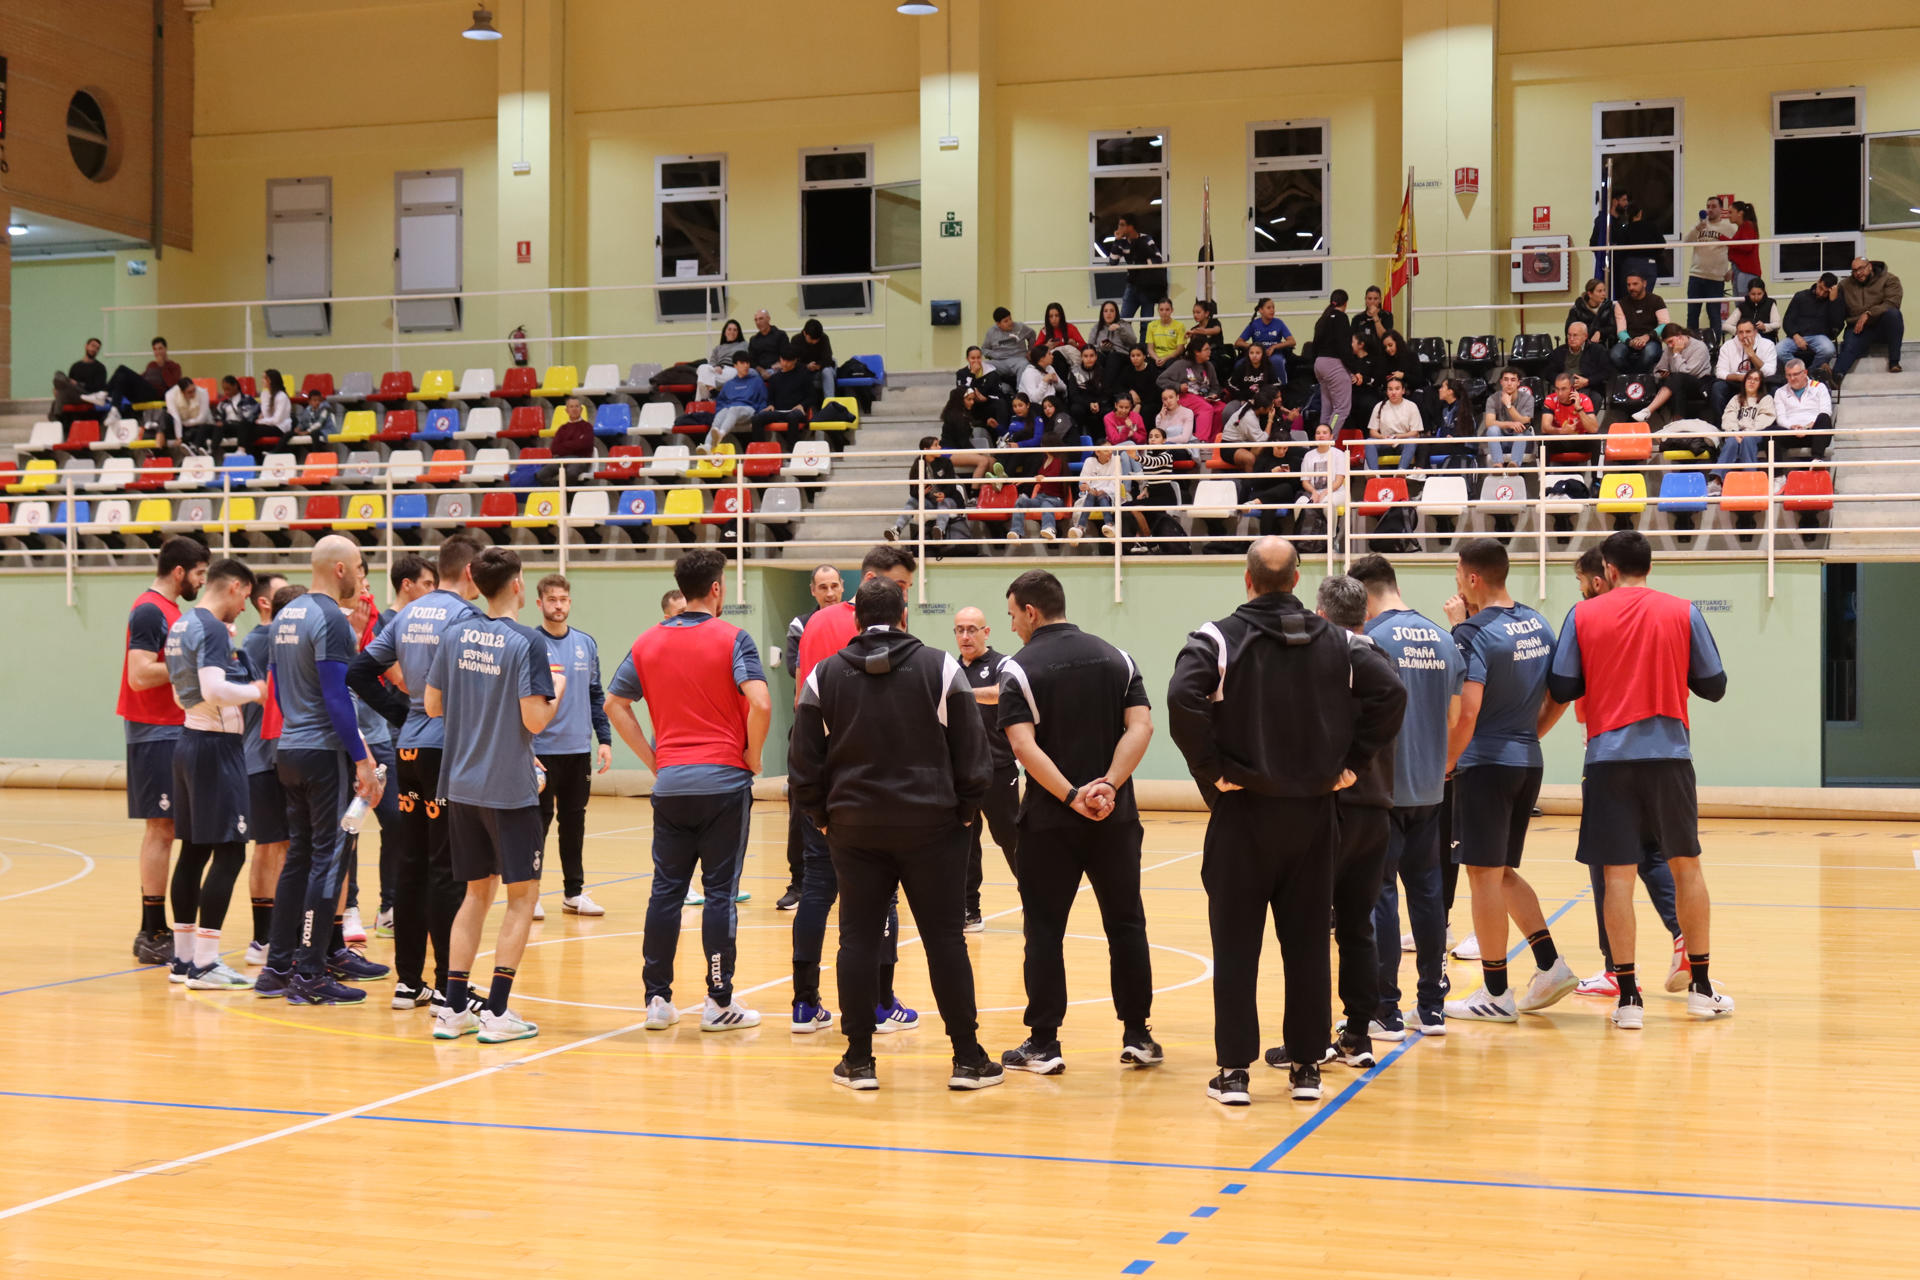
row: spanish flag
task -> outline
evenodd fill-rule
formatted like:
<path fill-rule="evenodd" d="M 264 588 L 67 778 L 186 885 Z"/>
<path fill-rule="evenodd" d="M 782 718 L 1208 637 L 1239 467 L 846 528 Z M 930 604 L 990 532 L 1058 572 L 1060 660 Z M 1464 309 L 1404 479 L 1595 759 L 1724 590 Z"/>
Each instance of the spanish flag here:
<path fill-rule="evenodd" d="M 1395 297 L 1419 271 L 1413 207 L 1413 178 L 1410 170 L 1395 235 L 1392 262 L 1385 306 L 1389 310 L 1393 310 Z"/>

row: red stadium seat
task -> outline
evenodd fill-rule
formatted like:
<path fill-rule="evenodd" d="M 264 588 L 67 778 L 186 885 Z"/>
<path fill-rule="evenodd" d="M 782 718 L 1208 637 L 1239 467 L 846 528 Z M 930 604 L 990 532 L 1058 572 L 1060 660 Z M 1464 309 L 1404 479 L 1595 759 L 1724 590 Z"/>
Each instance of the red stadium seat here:
<path fill-rule="evenodd" d="M 370 401 L 385 403 L 404 401 L 414 389 L 413 377 L 408 370 L 386 372 L 382 376 L 378 390 L 366 397 Z"/>
<path fill-rule="evenodd" d="M 175 472 L 175 464 L 168 458 L 150 458 L 142 463 L 134 481 L 129 484 L 128 489 L 136 491 L 154 491 L 163 489 L 166 482 L 174 478 Z"/>
<path fill-rule="evenodd" d="M 298 396 L 293 397 L 303 404 L 315 400 L 323 400 L 336 394 L 335 382 L 331 373 L 309 373 L 302 379 Z"/>
<path fill-rule="evenodd" d="M 508 399 L 529 399 L 539 384 L 538 371 L 532 368 L 515 366 L 506 370 L 502 380 L 502 384 L 493 391 L 493 397 Z"/>
<path fill-rule="evenodd" d="M 387 412 L 380 431 L 371 438 L 374 442 L 392 445 L 405 444 L 418 428 L 417 413 L 411 409 L 395 409 Z"/>
<path fill-rule="evenodd" d="M 1400 476 L 1381 477 L 1377 475 L 1366 480 L 1365 494 L 1367 501 L 1357 508 L 1357 515 L 1376 519 L 1384 515 L 1390 508 L 1387 504 L 1408 502 L 1409 493 L 1406 479 Z"/>
<path fill-rule="evenodd" d="M 334 523 L 340 519 L 342 511 L 342 500 L 340 496 L 331 494 L 319 494 L 307 499 L 302 519 L 291 526 L 295 531 L 314 532 L 330 531 Z"/>
<path fill-rule="evenodd" d="M 542 409 L 537 406 L 528 405 L 514 408 L 507 425 L 499 433 L 499 438 L 516 439 L 534 438 L 539 436 L 545 425 Z"/>
<path fill-rule="evenodd" d="M 739 514 L 750 515 L 754 509 L 752 490 L 743 488 L 721 487 L 713 490 L 714 498 L 711 512 L 703 521 L 710 525 L 725 525 L 734 523 Z"/>
<path fill-rule="evenodd" d="M 606 483 L 628 483 L 636 480 L 647 453 L 642 445 L 617 445 L 612 448 L 608 457 L 594 474 L 594 480 Z"/>
<path fill-rule="evenodd" d="M 518 512 L 517 499 L 514 493 L 506 491 L 495 491 L 482 495 L 479 514 L 469 522 L 475 527 L 489 528 L 504 527 Z"/>
<path fill-rule="evenodd" d="M 743 473 L 747 479 L 764 479 L 778 475 L 781 469 L 780 446 L 774 441 L 759 441 L 747 444 L 742 466 Z"/>
<path fill-rule="evenodd" d="M 308 454 L 299 472 L 290 483 L 304 487 L 326 487 L 335 484 L 338 480 L 340 460 L 338 455 L 327 450 L 317 449 Z"/>
<path fill-rule="evenodd" d="M 1782 494 L 1784 511 L 1807 513 L 1830 511 L 1833 506 L 1833 485 L 1831 471 L 1822 468 L 1796 470 L 1787 474 Z"/>
<path fill-rule="evenodd" d="M 65 438 L 53 447 L 55 453 L 73 453 L 88 452 L 93 444 L 101 439 L 101 428 L 99 422 L 94 420 L 82 420 L 72 423 Z"/>

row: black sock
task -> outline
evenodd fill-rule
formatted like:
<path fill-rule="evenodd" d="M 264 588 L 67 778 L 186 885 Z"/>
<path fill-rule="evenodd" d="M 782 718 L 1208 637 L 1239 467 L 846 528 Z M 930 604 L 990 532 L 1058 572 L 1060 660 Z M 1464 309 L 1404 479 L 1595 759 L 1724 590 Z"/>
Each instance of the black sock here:
<path fill-rule="evenodd" d="M 1504 959 L 1482 960 L 1484 984 L 1490 996 L 1498 997 L 1506 993 L 1508 989 L 1507 964 Z"/>
<path fill-rule="evenodd" d="M 1559 958 L 1557 950 L 1548 929 L 1544 928 L 1530 935 L 1526 939 L 1531 948 L 1538 967 L 1543 970 L 1551 968 Z"/>
<path fill-rule="evenodd" d="M 1615 974 L 1619 987 L 1619 1002 L 1620 1006 L 1640 1005 L 1644 1003 L 1638 989 L 1635 965 L 1629 962 L 1616 964 Z"/>
<path fill-rule="evenodd" d="M 1058 1031 L 1057 1027 L 1053 1028 L 1041 1027 L 1035 1027 L 1030 1029 L 1028 1040 L 1037 1045 L 1047 1045 L 1057 1042 Z"/>
<path fill-rule="evenodd" d="M 466 1010 L 469 993 L 469 972 L 449 970 L 447 976 L 447 985 L 446 994 L 449 1007 L 456 1015 Z"/>
<path fill-rule="evenodd" d="M 256 897 L 251 899 L 253 922 L 253 940 L 263 944 L 267 943 L 270 933 L 274 899 L 270 897 Z"/>
<path fill-rule="evenodd" d="M 1709 978 L 1709 955 L 1705 953 L 1688 953 L 1688 961 L 1691 968 L 1691 979 L 1688 990 L 1711 996 L 1713 991 Z"/>
<path fill-rule="evenodd" d="M 329 953 L 345 949 L 346 945 L 344 935 L 343 915 L 335 915 L 333 919 L 329 944 Z"/>
<path fill-rule="evenodd" d="M 488 1001 L 489 1010 L 496 1016 L 503 1015 L 506 1011 L 509 997 L 516 970 L 510 967 L 495 966 Z"/>
<path fill-rule="evenodd" d="M 168 923 L 165 918 L 165 895 L 143 895 L 141 914 L 142 921 L 141 931 L 145 933 L 162 932 L 168 930 Z"/>
<path fill-rule="evenodd" d="M 1123 1042 L 1145 1041 L 1150 1038 L 1150 1030 L 1145 1022 L 1124 1024 Z"/>
<path fill-rule="evenodd" d="M 856 1039 L 854 1035 L 848 1034 L 848 1046 L 843 1059 L 851 1065 L 861 1065 L 873 1063 L 872 1037 L 869 1035 Z"/>

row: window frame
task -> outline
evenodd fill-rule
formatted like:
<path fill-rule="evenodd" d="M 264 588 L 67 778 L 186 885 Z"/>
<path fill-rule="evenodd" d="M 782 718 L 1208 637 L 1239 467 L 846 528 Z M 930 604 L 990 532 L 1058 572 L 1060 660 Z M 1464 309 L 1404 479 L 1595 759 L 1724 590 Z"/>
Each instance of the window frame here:
<path fill-rule="evenodd" d="M 464 292 L 464 170 L 459 168 L 398 171 L 394 173 L 394 293 L 399 300 L 394 303 L 395 327 L 401 333 L 438 332 L 460 332 L 463 324 L 463 299 L 427 299 L 415 305 L 404 300 L 408 293 L 444 294 Z M 405 264 L 402 254 L 405 221 L 411 217 L 448 216 L 454 219 L 452 246 L 454 282 L 452 288 L 405 288 L 402 283 Z M 405 184 L 411 179 L 451 177 L 455 185 L 454 200 L 442 202 L 408 203 L 403 198 Z M 411 306 L 428 308 L 442 301 L 451 303 L 449 319 L 430 323 L 406 318 Z"/>
<path fill-rule="evenodd" d="M 1778 149 L 1771 144 L 1793 139 L 1858 137 L 1862 139 L 1861 176 L 1858 210 L 1861 229 L 1854 231 L 1851 257 L 1863 256 L 1868 177 L 1865 88 L 1856 86 L 1834 89 L 1777 92 L 1771 95 L 1769 160 L 1770 164 L 1769 189 L 1777 211 L 1779 178 Z M 1856 102 L 1856 124 L 1850 127 L 1784 130 L 1780 126 L 1780 106 L 1785 101 L 1850 95 Z M 1809 270 L 1787 271 L 1781 268 L 1781 249 L 1792 246 L 1776 243 L 1768 246 L 1765 265 L 1769 268 L 1767 281 L 1808 282 L 1816 280 L 1828 268 L 1822 263 Z M 1848 234 L 1836 231 L 1813 234 L 1832 235 Z M 1772 235 L 1786 234 L 1776 227 Z M 1828 240 L 1827 245 L 1843 242 Z"/>
<path fill-rule="evenodd" d="M 874 184 L 874 212 L 873 225 L 874 247 L 872 272 L 876 274 L 920 270 L 924 260 L 924 249 L 922 240 L 916 238 L 916 247 L 918 251 L 911 262 L 881 264 L 878 260 L 879 204 L 881 192 L 903 191 L 911 186 L 915 192 L 914 204 L 925 213 L 921 194 L 922 180 L 916 177 L 896 182 Z M 915 229 L 918 236 L 921 228 L 916 223 Z"/>
<path fill-rule="evenodd" d="M 1860 86 L 1848 86 L 1843 88 L 1776 92 L 1771 95 L 1771 135 L 1772 139 L 1830 136 L 1848 136 L 1865 132 L 1866 90 Z M 1855 123 L 1850 126 L 1828 127 L 1808 129 L 1783 129 L 1781 125 L 1781 108 L 1783 103 L 1802 100 L 1852 98 L 1855 104 Z"/>
<path fill-rule="evenodd" d="M 295 222 L 319 222 L 325 226 L 320 272 L 323 278 L 322 288 L 315 294 L 288 294 L 284 296 L 330 298 L 332 285 L 332 216 L 330 175 L 298 178 L 270 178 L 265 180 L 266 257 L 263 295 L 268 298 L 282 296 L 276 291 L 274 254 L 276 225 Z M 296 304 L 283 307 L 267 306 L 262 307 L 263 319 L 269 338 L 330 336 L 331 303 L 321 302 L 316 304 Z M 323 197 L 319 210 L 281 211 L 275 208 L 274 193 L 281 188 L 319 189 Z M 283 329 L 275 323 L 274 311 L 282 311 L 288 320 L 309 306 L 316 306 L 319 312 L 318 327 L 299 323 Z"/>
<path fill-rule="evenodd" d="M 1095 247 L 1101 243 L 1101 228 L 1096 221 L 1098 180 L 1104 177 L 1158 177 L 1160 187 L 1161 233 L 1157 238 L 1163 256 L 1172 257 L 1167 248 L 1172 238 L 1172 209 L 1170 191 L 1172 130 L 1162 127 L 1139 127 L 1126 129 L 1090 131 L 1088 143 L 1088 185 L 1089 265 L 1095 269 L 1088 272 L 1089 301 L 1097 314 L 1101 303 L 1109 299 L 1118 301 L 1123 294 L 1125 268 L 1111 268 L 1095 256 Z M 1100 165 L 1099 145 L 1102 141 L 1154 136 L 1160 139 L 1158 163 L 1149 165 Z M 1102 294 L 1100 287 L 1103 276 L 1121 282 L 1120 289 L 1110 294 Z"/>
<path fill-rule="evenodd" d="M 727 153 L 673 153 L 654 157 L 654 259 L 656 288 L 653 292 L 657 322 L 665 324 L 683 323 L 710 326 L 726 308 L 728 271 L 729 209 L 728 190 L 730 173 Z M 679 276 L 668 273 L 664 256 L 665 207 L 672 204 L 717 202 L 718 210 L 718 273 Z M 710 186 L 666 188 L 663 184 L 664 169 L 670 165 L 717 162 L 719 183 Z M 664 305 L 669 294 L 691 293 L 700 292 L 710 304 L 697 313 L 668 312 Z"/>
<path fill-rule="evenodd" d="M 1920 227 L 1920 214 L 1908 220 L 1893 222 L 1873 222 L 1869 220 L 1871 206 L 1870 199 L 1870 184 L 1872 180 L 1872 150 L 1874 141 L 1880 139 L 1920 136 L 1920 130 L 1896 130 L 1863 133 L 1862 193 L 1861 202 L 1863 231 L 1880 231 Z"/>
<path fill-rule="evenodd" d="M 1622 100 L 1594 103 L 1592 109 L 1592 187 L 1597 192 L 1604 191 L 1606 176 L 1605 156 L 1612 154 L 1640 154 L 1669 151 L 1673 154 L 1672 213 L 1673 239 L 1667 242 L 1672 271 L 1655 282 L 1658 287 L 1679 284 L 1683 269 L 1679 238 L 1683 228 L 1692 225 L 1683 219 L 1685 185 L 1684 174 L 1685 99 Z M 1671 108 L 1674 113 L 1673 133 L 1614 139 L 1604 139 L 1604 117 L 1610 111 Z"/>
<path fill-rule="evenodd" d="M 798 232 L 796 247 L 796 273 L 800 280 L 796 290 L 801 302 L 801 310 L 810 316 L 831 315 L 867 315 L 874 311 L 874 291 L 871 281 L 859 287 L 863 303 L 854 307 L 838 306 L 817 307 L 809 305 L 806 264 L 806 195 L 812 191 L 865 189 L 868 194 L 868 274 L 876 274 L 874 237 L 876 214 L 874 191 L 878 185 L 874 179 L 874 144 L 866 143 L 806 147 L 799 149 L 797 158 L 798 178 L 796 197 Z M 812 156 L 859 154 L 865 158 L 865 174 L 858 178 L 809 180 L 806 175 L 806 161 Z M 821 288 L 845 288 L 845 285 L 828 285 Z"/>
<path fill-rule="evenodd" d="M 1264 258 L 1274 265 L 1332 253 L 1333 228 L 1331 170 L 1331 129 L 1329 117 L 1249 122 L 1246 134 L 1247 160 L 1247 197 L 1246 238 L 1248 258 Z M 1304 253 L 1260 250 L 1256 238 L 1258 231 L 1254 216 L 1258 173 L 1318 169 L 1321 182 L 1320 208 L 1324 245 Z M 1317 155 L 1256 158 L 1257 135 L 1265 130 L 1318 128 L 1321 142 Z M 1278 299 L 1321 298 L 1328 293 L 1328 264 L 1320 263 L 1320 289 L 1300 291 L 1262 291 L 1257 288 L 1257 274 L 1262 264 L 1251 265 L 1245 271 L 1247 302 L 1263 296 Z"/>

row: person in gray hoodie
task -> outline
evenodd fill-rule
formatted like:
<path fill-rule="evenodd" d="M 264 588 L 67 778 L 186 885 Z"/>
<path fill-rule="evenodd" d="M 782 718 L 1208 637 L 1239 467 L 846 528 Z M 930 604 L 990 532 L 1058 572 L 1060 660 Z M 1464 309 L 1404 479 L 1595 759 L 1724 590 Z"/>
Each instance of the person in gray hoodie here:
<path fill-rule="evenodd" d="M 1030 355 L 1036 339 L 1034 331 L 1028 326 L 1015 320 L 1008 308 L 1000 307 L 993 312 L 993 324 L 986 332 L 980 344 L 984 360 L 1010 379 L 1017 379 L 1022 371 L 1030 362 Z"/>

